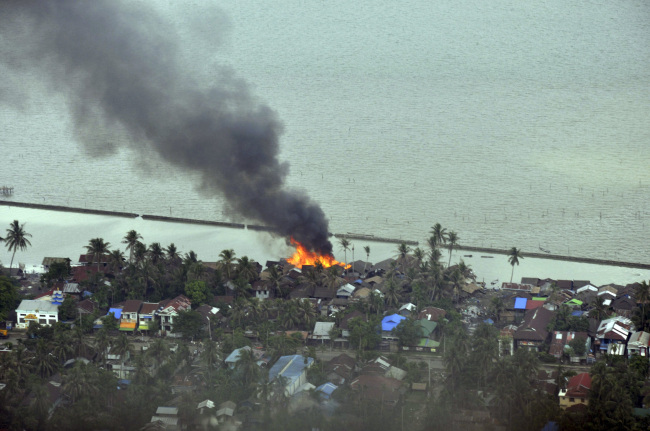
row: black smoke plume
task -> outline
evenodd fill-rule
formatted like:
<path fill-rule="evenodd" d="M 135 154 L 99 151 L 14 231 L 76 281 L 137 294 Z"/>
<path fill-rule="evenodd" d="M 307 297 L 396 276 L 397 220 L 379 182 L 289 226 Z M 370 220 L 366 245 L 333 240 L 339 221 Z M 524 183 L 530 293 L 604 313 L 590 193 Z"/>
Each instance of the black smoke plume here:
<path fill-rule="evenodd" d="M 190 65 L 180 61 L 181 50 L 173 27 L 146 6 L 147 2 L 124 2 L 116 0 L 66 1 L 5 0 L 0 5 L 0 44 L 14 44 L 10 50 L 2 46 L 2 53 L 11 51 L 13 55 L 11 67 L 34 71 L 66 95 L 78 134 L 86 141 L 92 141 L 97 114 L 106 127 L 119 128 L 127 132 L 129 144 L 136 148 L 151 147 L 173 166 L 201 173 L 201 188 L 225 195 L 233 211 L 271 227 L 285 238 L 291 236 L 313 251 L 331 254 L 332 248 L 328 238 L 328 222 L 321 208 L 305 194 L 285 188 L 285 180 L 289 167 L 278 159 L 281 124 L 273 111 L 255 100 L 244 83 L 222 68 L 214 71 L 218 78 L 207 87 L 198 83 Z"/>

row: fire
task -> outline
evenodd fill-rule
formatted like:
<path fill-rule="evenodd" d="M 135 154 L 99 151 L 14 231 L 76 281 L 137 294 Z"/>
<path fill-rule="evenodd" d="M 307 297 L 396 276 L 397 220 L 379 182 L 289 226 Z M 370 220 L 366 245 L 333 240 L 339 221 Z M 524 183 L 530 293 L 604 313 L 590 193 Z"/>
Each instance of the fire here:
<path fill-rule="evenodd" d="M 296 251 L 291 258 L 287 258 L 287 262 L 295 266 L 300 268 L 304 265 L 316 265 L 317 262 L 320 262 L 324 268 L 328 268 L 332 266 L 337 265 L 347 269 L 351 266 L 341 262 L 336 261 L 331 255 L 322 255 L 308 250 L 301 244 L 292 238 L 290 243 L 296 247 Z"/>

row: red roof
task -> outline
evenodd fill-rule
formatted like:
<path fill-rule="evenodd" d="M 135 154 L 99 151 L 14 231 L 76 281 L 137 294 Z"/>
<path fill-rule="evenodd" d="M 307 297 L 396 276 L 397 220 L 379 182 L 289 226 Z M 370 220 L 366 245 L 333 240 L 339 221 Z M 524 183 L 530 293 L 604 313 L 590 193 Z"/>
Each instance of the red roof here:
<path fill-rule="evenodd" d="M 589 373 L 581 373 L 571 378 L 568 383 L 566 396 L 571 397 L 582 398 L 586 398 L 591 387 L 591 379 Z"/>
<path fill-rule="evenodd" d="M 80 266 L 71 268 L 72 276 L 72 281 L 79 283 L 88 279 L 90 275 L 98 272 L 97 267 L 95 266 Z M 101 268 L 99 272 L 104 273 Z"/>
<path fill-rule="evenodd" d="M 143 315 L 153 314 L 159 307 L 159 303 L 146 303 L 146 302 L 142 304 L 142 308 L 140 310 L 140 314 Z"/>
<path fill-rule="evenodd" d="M 543 305 L 545 302 L 546 301 L 538 300 L 534 300 L 536 301 L 530 300 L 529 299 L 526 303 L 526 310 L 533 309 L 543 306 Z"/>
<path fill-rule="evenodd" d="M 140 300 L 127 300 L 125 304 L 123 310 L 123 314 L 124 312 L 129 313 L 136 313 L 139 311 L 141 306 L 143 302 Z"/>

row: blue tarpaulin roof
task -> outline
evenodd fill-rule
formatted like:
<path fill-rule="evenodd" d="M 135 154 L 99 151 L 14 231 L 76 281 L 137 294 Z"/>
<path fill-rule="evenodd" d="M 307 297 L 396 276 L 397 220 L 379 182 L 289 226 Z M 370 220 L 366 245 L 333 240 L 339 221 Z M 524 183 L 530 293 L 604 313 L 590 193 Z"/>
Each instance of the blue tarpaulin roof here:
<path fill-rule="evenodd" d="M 122 309 L 120 308 L 110 308 L 108 313 L 106 314 L 109 315 L 111 314 L 109 313 L 114 313 L 114 315 L 116 319 L 120 319 L 121 317 Z"/>
<path fill-rule="evenodd" d="M 494 324 L 494 321 L 491 319 L 489 318 L 483 321 L 483 322 L 487 324 L 491 324 L 490 325 Z"/>
<path fill-rule="evenodd" d="M 582 316 L 584 312 L 580 310 L 577 310 L 572 312 L 572 316 L 576 316 L 578 317 Z"/>
<path fill-rule="evenodd" d="M 386 316 L 382 321 L 382 330 L 385 331 L 392 331 L 401 321 L 406 319 L 405 317 L 398 314 L 392 314 L 394 315 Z"/>
<path fill-rule="evenodd" d="M 514 309 L 521 309 L 525 310 L 526 308 L 527 300 L 528 302 L 527 298 L 523 298 L 517 297 L 516 299 L 515 297 L 515 302 Z"/>

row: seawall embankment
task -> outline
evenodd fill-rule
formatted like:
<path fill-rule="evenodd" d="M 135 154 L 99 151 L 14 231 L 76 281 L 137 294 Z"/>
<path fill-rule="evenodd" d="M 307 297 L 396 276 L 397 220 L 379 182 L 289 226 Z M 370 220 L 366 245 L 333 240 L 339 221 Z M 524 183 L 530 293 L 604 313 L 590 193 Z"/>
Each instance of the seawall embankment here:
<path fill-rule="evenodd" d="M 138 214 L 127 212 L 111 211 L 101 210 L 82 208 L 52 205 L 33 203 L 28 203 L 12 201 L 0 200 L 0 205 L 7 206 L 11 206 L 36 209 L 65 212 L 81 213 L 86 214 L 111 216 L 129 218 L 133 218 L 138 217 Z"/>
<path fill-rule="evenodd" d="M 33 203 L 18 202 L 10 200 L 0 200 L 0 205 L 45 210 L 129 218 L 141 217 L 146 220 L 161 221 L 222 227 L 260 231 L 273 232 L 272 228 L 259 225 L 214 221 L 152 215 L 140 215 L 135 213 L 92 209 Z M 522 252 L 522 257 L 527 257 L 563 261 L 623 267 L 650 270 L 650 264 L 571 256 L 546 253 Z M 373 242 L 404 244 L 411 246 L 418 246 L 418 241 L 379 237 L 371 235 L 352 233 L 333 234 L 334 237 Z M 461 245 L 455 245 L 454 250 L 505 255 L 509 254 L 509 249 L 502 249 Z"/>
<path fill-rule="evenodd" d="M 609 260 L 581 257 L 561 255 L 546 253 L 520 252 L 521 256 L 525 258 L 526 257 L 564 261 L 602 265 L 615 266 L 642 269 L 650 269 L 650 264 Z M 508 255 L 511 250 L 503 249 L 457 245 L 453 247 L 456 250 L 479 252 L 494 254 Z"/>

